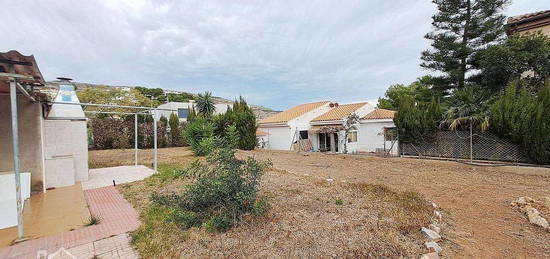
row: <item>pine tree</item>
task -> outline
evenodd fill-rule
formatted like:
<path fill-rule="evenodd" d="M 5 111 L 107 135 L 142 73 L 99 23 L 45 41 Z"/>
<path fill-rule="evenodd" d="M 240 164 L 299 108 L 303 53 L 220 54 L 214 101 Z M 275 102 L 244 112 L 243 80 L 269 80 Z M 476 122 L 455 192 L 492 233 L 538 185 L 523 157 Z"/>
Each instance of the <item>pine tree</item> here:
<path fill-rule="evenodd" d="M 466 73 L 473 69 L 474 60 L 473 55 L 485 47 L 490 44 L 501 39 L 504 31 L 503 26 L 505 20 L 505 16 L 501 14 L 502 9 L 506 6 L 509 0 L 433 0 L 433 3 L 437 5 L 438 12 L 432 18 L 432 23 L 434 30 L 426 35 L 425 38 L 431 40 L 432 49 L 423 51 L 421 59 L 423 60 L 422 67 L 435 71 L 441 72 L 445 75 L 440 77 L 441 81 L 441 85 L 437 86 L 443 90 L 458 89 L 462 89 L 466 83 Z"/>
<path fill-rule="evenodd" d="M 171 140 L 171 145 L 174 146 L 181 146 L 182 144 L 182 140 L 181 131 L 179 125 L 179 119 L 176 113 L 172 113 L 170 116 L 169 121 Z"/>

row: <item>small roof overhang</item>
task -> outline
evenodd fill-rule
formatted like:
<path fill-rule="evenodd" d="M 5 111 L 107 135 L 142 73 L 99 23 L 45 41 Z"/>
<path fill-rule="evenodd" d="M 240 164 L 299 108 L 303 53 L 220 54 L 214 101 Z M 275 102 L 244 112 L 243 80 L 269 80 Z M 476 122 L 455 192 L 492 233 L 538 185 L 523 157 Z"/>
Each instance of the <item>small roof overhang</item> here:
<path fill-rule="evenodd" d="M 343 126 L 338 124 L 329 124 L 327 125 L 316 125 L 311 127 L 308 131 L 312 133 L 331 133 L 338 132 L 342 130 L 344 130 Z"/>

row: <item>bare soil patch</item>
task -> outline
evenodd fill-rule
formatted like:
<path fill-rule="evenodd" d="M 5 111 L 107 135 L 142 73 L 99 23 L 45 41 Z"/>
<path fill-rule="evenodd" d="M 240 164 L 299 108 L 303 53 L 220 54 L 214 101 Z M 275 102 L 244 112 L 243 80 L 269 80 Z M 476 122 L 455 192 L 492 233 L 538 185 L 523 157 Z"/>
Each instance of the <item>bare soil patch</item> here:
<path fill-rule="evenodd" d="M 396 192 L 382 185 L 363 183 L 345 183 L 292 173 L 285 170 L 273 169 L 264 174 L 260 195 L 268 199 L 272 207 L 266 216 L 256 217 L 247 214 L 239 225 L 224 233 L 211 233 L 195 228 L 185 231 L 172 224 L 162 221 L 162 211 L 148 211 L 150 204 L 149 197 L 154 192 L 181 192 L 181 187 L 191 180 L 184 178 L 163 180 L 154 176 L 139 182 L 119 186 L 119 189 L 125 196 L 142 214 L 142 230 L 152 231 L 154 239 L 134 244 L 143 257 L 253 257 L 258 258 L 275 257 L 417 257 L 429 251 L 423 245 L 425 239 L 419 231 L 421 227 L 429 224 L 433 215 L 433 206 L 416 192 Z M 196 158 L 187 152 L 186 159 L 175 153 L 181 150 L 167 151 L 169 158 L 183 166 Z M 110 155 L 110 152 L 93 152 L 94 161 L 111 161 L 99 156 Z M 120 151 L 116 153 L 119 159 L 134 159 Z"/>
<path fill-rule="evenodd" d="M 444 240 L 440 243 L 444 249 L 442 255 L 446 257 L 469 257 L 500 258 L 509 256 L 531 258 L 547 258 L 550 254 L 550 233 L 529 223 L 521 213 L 510 206 L 511 201 L 521 196 L 528 196 L 538 200 L 544 197 L 550 197 L 550 169 L 522 167 L 497 167 L 475 166 L 455 162 L 399 158 L 385 158 L 345 155 L 328 155 L 315 153 L 303 154 L 281 151 L 255 150 L 257 151 L 241 151 L 240 156 L 253 156 L 259 159 L 271 159 L 275 168 L 285 170 L 296 175 L 308 175 L 313 178 L 322 179 L 331 178 L 338 182 L 345 182 L 383 184 L 395 190 L 418 192 L 439 205 L 444 213 L 444 219 L 447 224 L 442 230 Z"/>

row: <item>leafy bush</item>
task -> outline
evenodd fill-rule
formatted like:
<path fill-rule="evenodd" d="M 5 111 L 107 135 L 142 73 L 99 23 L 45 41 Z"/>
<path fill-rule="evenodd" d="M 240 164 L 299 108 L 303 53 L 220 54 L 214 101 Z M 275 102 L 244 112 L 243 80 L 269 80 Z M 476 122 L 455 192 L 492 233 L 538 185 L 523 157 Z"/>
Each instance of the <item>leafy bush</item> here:
<path fill-rule="evenodd" d="M 528 91 L 531 87 L 526 87 L 521 84 L 516 82 L 508 86 L 504 92 L 500 95 L 491 108 L 491 116 L 492 130 L 498 135 L 521 145 L 531 159 L 537 163 L 550 164 L 550 81 L 535 94 Z"/>
<path fill-rule="evenodd" d="M 207 163 L 197 162 L 188 168 L 189 175 L 196 175 L 195 182 L 185 187 L 183 194 L 179 195 L 174 193 L 167 195 L 154 194 L 151 198 L 153 202 L 174 209 L 169 219 L 184 229 L 201 225 L 210 231 L 224 231 L 230 228 L 240 220 L 241 215 L 248 213 L 260 214 L 265 212 L 270 208 L 266 200 L 257 200 L 257 193 L 259 189 L 260 179 L 267 168 L 271 166 L 271 162 L 260 162 L 252 158 L 244 160 L 238 160 L 235 156 L 235 151 L 228 148 L 224 148 L 215 150 L 207 159 Z"/>
<path fill-rule="evenodd" d="M 185 129 L 184 134 L 186 142 L 189 143 L 190 146 L 195 155 L 200 155 L 209 154 L 203 152 L 205 147 L 212 140 L 207 140 L 203 143 L 203 139 L 213 138 L 214 132 L 214 127 L 213 123 L 209 120 L 205 118 L 198 117 L 190 122 L 188 124 Z"/>
<path fill-rule="evenodd" d="M 225 137 L 228 131 L 228 127 L 232 125 L 235 127 L 237 134 L 237 148 L 245 150 L 251 150 L 255 148 L 257 144 L 256 133 L 257 126 L 256 123 L 256 118 L 252 110 L 244 99 L 241 97 L 233 102 L 233 107 L 228 109 L 225 113 L 220 115 L 215 118 L 216 129 L 215 130 L 216 135 Z"/>
<path fill-rule="evenodd" d="M 434 99 L 433 97 L 430 103 L 417 102 L 412 96 L 403 96 L 400 100 L 399 110 L 397 112 L 394 118 L 395 125 L 398 127 L 400 140 L 405 143 L 419 143 L 429 141 L 433 138 L 440 122 L 442 114 L 439 102 Z"/>

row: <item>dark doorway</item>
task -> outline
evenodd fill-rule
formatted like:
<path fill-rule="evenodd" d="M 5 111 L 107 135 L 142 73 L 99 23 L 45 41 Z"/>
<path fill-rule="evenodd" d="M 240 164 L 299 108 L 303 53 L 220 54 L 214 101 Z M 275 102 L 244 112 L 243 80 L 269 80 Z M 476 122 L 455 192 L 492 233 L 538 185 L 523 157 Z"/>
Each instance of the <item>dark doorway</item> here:
<path fill-rule="evenodd" d="M 329 134 L 325 133 L 319 133 L 319 149 L 321 152 L 330 151 L 330 138 Z"/>
<path fill-rule="evenodd" d="M 339 146 L 338 133 L 333 133 L 335 148 L 335 152 L 336 152 L 340 151 L 338 150 Z"/>

